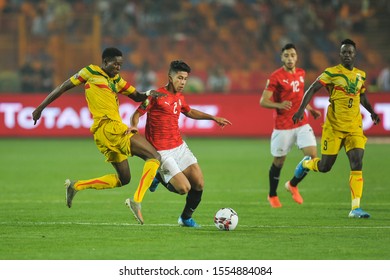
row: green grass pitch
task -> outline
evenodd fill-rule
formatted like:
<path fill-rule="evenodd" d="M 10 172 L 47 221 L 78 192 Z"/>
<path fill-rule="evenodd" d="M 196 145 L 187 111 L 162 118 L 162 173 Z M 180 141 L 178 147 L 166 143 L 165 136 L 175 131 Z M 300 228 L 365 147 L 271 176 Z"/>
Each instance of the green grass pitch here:
<path fill-rule="evenodd" d="M 294 203 L 289 193 L 285 191 L 283 185 L 292 176 L 295 166 L 303 156 L 296 148 L 288 156 L 280 178 L 279 195 L 283 208 L 271 209 L 266 199 L 268 190 L 268 171 L 272 160 L 268 139 L 214 139 L 192 138 L 186 141 L 198 159 L 205 177 L 205 190 L 202 202 L 193 218 L 203 227 L 199 229 L 182 228 L 177 225 L 177 219 L 184 205 L 185 197 L 170 193 L 161 184 L 155 193 L 147 192 L 143 204 L 144 226 L 138 225 L 124 204 L 125 199 L 133 194 L 139 179 L 143 161 L 137 158 L 129 158 L 132 174 L 132 183 L 122 188 L 101 191 L 89 190 L 78 193 L 70 210 L 65 205 L 65 190 L 62 184 L 66 178 L 77 179 L 87 179 L 114 172 L 112 166 L 104 161 L 104 157 L 99 153 L 92 139 L 0 139 L 1 152 L 0 185 L 0 259 L 5 260 L 189 260 L 223 260 L 227 259 L 248 260 L 388 260 L 390 256 L 390 214 L 389 165 L 390 145 L 367 143 L 364 162 L 364 188 L 362 207 L 373 216 L 369 219 L 361 220 L 347 218 L 350 209 L 349 166 L 344 150 L 341 152 L 332 171 L 326 174 L 310 173 L 299 187 L 305 202 L 301 205 Z M 213 224 L 214 213 L 221 207 L 231 207 L 239 213 L 239 224 L 235 231 L 227 232 L 219 231 Z"/>

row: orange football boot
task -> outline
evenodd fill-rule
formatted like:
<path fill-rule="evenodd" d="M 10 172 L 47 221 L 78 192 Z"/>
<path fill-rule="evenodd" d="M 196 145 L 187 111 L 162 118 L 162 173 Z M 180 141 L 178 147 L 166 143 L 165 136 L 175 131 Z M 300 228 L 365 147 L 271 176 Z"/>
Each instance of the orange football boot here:
<path fill-rule="evenodd" d="M 292 195 L 293 200 L 299 204 L 301 204 L 303 203 L 303 199 L 299 192 L 298 188 L 297 187 L 293 187 L 290 185 L 290 181 L 287 181 L 285 185 L 286 190 L 290 192 Z"/>
<path fill-rule="evenodd" d="M 278 208 L 282 207 L 282 205 L 279 200 L 278 196 L 268 196 L 268 198 L 267 198 L 272 208 Z"/>

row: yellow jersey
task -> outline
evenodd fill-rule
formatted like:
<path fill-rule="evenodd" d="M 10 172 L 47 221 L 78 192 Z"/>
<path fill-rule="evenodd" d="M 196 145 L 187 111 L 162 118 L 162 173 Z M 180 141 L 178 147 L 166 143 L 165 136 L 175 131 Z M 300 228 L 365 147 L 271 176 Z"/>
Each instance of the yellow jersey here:
<path fill-rule="evenodd" d="M 349 70 L 340 64 L 336 66 L 327 68 L 318 78 L 319 82 L 325 86 L 330 96 L 326 119 L 324 126 L 329 126 L 338 131 L 351 132 L 362 130 L 362 118 L 360 110 L 360 94 L 365 93 L 366 89 L 365 87 L 366 73 L 363 71 L 356 68 Z"/>
<path fill-rule="evenodd" d="M 93 134 L 99 126 L 101 120 L 108 119 L 120 122 L 122 122 L 119 111 L 119 102 L 117 94 L 129 95 L 135 93 L 135 88 L 132 86 L 122 78 L 118 74 L 111 78 L 98 66 L 92 64 L 81 69 L 80 71 L 70 78 L 71 82 L 75 85 L 85 84 L 85 93 L 88 106 L 93 118 L 93 124 L 90 129 Z"/>

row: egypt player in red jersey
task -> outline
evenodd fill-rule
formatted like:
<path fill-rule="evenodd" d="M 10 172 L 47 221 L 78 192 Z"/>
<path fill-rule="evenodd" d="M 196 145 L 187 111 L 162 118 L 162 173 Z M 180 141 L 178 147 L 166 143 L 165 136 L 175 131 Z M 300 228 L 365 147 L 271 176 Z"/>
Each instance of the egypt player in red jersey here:
<path fill-rule="evenodd" d="M 145 134 L 146 138 L 157 150 L 161 157 L 162 164 L 154 182 L 150 188 L 151 192 L 155 189 L 160 181 L 169 191 L 183 195 L 187 194 L 185 206 L 178 220 L 179 225 L 190 227 L 199 227 L 192 217 L 193 212 L 195 211 L 201 200 L 204 186 L 204 180 L 202 172 L 197 160 L 181 136 L 179 125 L 179 118 L 181 113 L 190 118 L 200 120 L 214 120 L 221 128 L 232 123 L 224 118 L 211 115 L 192 108 L 187 104 L 182 93 L 186 84 L 191 69 L 185 62 L 177 60 L 171 62 L 168 77 L 169 81 L 167 85 L 158 89 L 157 92 L 167 95 L 158 99 L 149 98 L 143 102 L 141 106 L 136 110 L 131 119 L 131 125 L 136 132 L 140 117 L 147 112 L 147 117 Z"/>
<path fill-rule="evenodd" d="M 260 105 L 265 108 L 276 109 L 274 129 L 271 138 L 271 153 L 274 158 L 269 173 L 269 191 L 268 200 L 272 208 L 277 208 L 282 206 L 277 195 L 277 190 L 280 174 L 287 155 L 295 144 L 303 151 L 304 155 L 310 157 L 316 157 L 317 153 L 316 148 L 316 140 L 312 129 L 308 123 L 308 117 L 305 115 L 301 122 L 294 124 L 292 117 L 299 107 L 301 103 L 304 93 L 304 86 L 305 70 L 296 67 L 297 57 L 296 47 L 292 44 L 287 44 L 282 48 L 281 55 L 282 67 L 273 72 L 268 80 L 260 100 Z M 294 177 L 289 181 L 285 183 L 285 187 L 292 195 L 293 200 L 300 204 L 304 202 L 298 190 L 297 185 L 305 176 L 300 178 Z M 307 105 L 307 109 L 315 119 L 321 116 L 320 112 Z"/>

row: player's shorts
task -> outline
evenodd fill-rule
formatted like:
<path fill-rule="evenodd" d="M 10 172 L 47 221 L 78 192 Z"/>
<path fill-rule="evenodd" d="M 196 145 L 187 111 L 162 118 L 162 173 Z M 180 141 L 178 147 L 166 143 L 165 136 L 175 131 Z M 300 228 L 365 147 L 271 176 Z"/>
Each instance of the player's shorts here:
<path fill-rule="evenodd" d="M 363 130 L 354 132 L 344 132 L 333 130 L 332 127 L 324 126 L 322 131 L 321 148 L 321 153 L 325 155 L 337 155 L 342 147 L 344 147 L 346 152 L 350 151 L 352 149 L 356 148 L 365 149 L 365 145 L 367 141 L 367 139 L 363 133 Z"/>
<path fill-rule="evenodd" d="M 123 161 L 127 159 L 131 155 L 130 142 L 130 138 L 135 134 L 131 133 L 128 133 L 128 127 L 124 123 L 116 121 L 108 120 L 103 120 L 99 125 L 98 129 L 95 131 L 94 136 L 95 143 L 97 147 L 103 155 L 105 155 L 107 162 L 114 162 L 118 163 Z"/>
<path fill-rule="evenodd" d="M 313 131 L 309 123 L 304 125 L 293 129 L 282 130 L 274 129 L 271 136 L 271 154 L 275 157 L 279 157 L 286 156 L 290 151 L 294 145 L 297 145 L 299 149 L 303 148 L 317 145 L 315 136 Z"/>
<path fill-rule="evenodd" d="M 167 150 L 161 150 L 157 152 L 161 155 L 161 161 L 162 163 L 159 171 L 165 182 L 169 182 L 175 175 L 183 171 L 188 167 L 198 162 L 196 157 L 193 154 L 185 142 L 184 141 L 181 145 L 173 149 Z"/>

